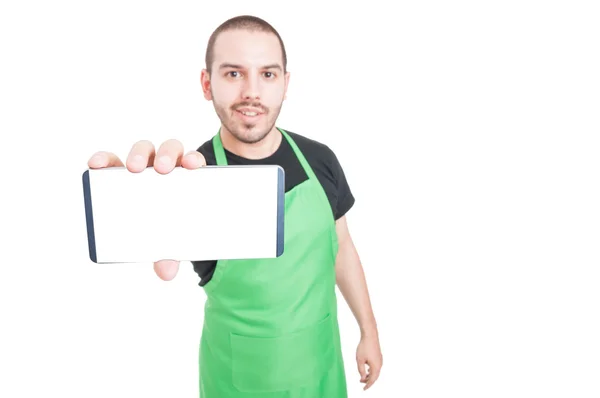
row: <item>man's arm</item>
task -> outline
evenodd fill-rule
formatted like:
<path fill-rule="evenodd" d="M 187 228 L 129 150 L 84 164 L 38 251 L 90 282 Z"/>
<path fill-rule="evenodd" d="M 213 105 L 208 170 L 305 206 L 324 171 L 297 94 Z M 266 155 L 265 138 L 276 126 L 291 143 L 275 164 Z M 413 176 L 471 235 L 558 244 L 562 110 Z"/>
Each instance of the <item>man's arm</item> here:
<path fill-rule="evenodd" d="M 360 328 L 361 334 L 361 341 L 357 350 L 357 363 L 359 372 L 362 377 L 360 381 L 366 383 L 364 390 L 368 389 L 377 379 L 382 365 L 382 358 L 376 321 L 372 308 L 365 276 L 361 262 L 348 228 L 346 217 L 342 216 L 336 223 L 339 246 L 335 267 L 336 275 L 336 282 L 341 293 L 348 304 Z M 369 366 L 368 376 L 365 370 L 365 365 Z"/>
<path fill-rule="evenodd" d="M 336 227 L 339 244 L 339 249 L 335 265 L 337 285 L 348 304 L 359 325 L 362 336 L 366 336 L 377 335 L 377 329 L 376 322 L 372 308 L 363 268 L 358 254 L 348 229 L 346 215 L 336 221 Z"/>

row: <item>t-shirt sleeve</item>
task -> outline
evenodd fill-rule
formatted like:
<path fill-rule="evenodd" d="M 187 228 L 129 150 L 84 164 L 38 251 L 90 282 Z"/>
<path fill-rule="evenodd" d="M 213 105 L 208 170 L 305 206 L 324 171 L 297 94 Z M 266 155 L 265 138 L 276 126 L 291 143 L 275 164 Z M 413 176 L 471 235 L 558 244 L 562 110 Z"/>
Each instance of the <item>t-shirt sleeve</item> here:
<path fill-rule="evenodd" d="M 337 191 L 337 202 L 335 208 L 335 219 L 337 220 L 344 216 L 352 207 L 355 203 L 355 199 L 350 187 L 342 166 L 337 157 L 333 151 L 331 153 L 332 165 L 332 169 Z"/>

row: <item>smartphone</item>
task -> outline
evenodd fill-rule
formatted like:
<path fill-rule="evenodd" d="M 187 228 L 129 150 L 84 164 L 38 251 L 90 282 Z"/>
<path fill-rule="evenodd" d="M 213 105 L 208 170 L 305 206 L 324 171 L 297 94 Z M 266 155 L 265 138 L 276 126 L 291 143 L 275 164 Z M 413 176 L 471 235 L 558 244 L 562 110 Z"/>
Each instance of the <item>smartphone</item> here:
<path fill-rule="evenodd" d="M 193 170 L 177 167 L 170 173 L 160 174 L 152 166 L 138 173 L 130 172 L 124 167 L 85 170 L 82 176 L 84 203 L 90 261 L 98 264 L 113 263 L 142 263 L 168 259 L 183 261 L 274 258 L 284 254 L 285 172 L 280 166 L 266 165 L 238 166 L 229 165 L 225 166 L 206 166 Z"/>

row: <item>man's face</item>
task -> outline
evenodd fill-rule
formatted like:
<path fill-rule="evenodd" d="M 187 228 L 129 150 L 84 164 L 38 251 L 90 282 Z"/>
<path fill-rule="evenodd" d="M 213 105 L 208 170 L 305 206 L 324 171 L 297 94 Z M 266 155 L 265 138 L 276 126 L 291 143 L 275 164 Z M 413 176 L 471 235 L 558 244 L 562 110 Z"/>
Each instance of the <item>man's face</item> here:
<path fill-rule="evenodd" d="M 211 77 L 203 70 L 202 83 L 205 99 L 213 101 L 216 112 L 224 127 L 237 139 L 246 143 L 254 143 L 263 139 L 274 127 L 287 91 L 289 73 L 283 73 L 283 56 L 279 42 L 275 35 L 263 32 L 252 32 L 245 30 L 225 31 L 219 35 L 214 46 L 214 56 Z"/>

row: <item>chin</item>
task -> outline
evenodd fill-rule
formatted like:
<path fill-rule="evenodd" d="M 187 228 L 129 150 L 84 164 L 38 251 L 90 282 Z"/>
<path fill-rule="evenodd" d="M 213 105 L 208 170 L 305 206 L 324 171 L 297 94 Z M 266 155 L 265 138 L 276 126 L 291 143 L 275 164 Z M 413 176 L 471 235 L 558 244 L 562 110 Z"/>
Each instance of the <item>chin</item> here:
<path fill-rule="evenodd" d="M 235 136 L 238 140 L 247 144 L 253 144 L 261 141 L 268 135 L 271 130 L 270 128 L 259 128 L 256 126 L 251 125 L 247 125 L 242 127 L 235 129 L 230 130 L 233 136 Z"/>
<path fill-rule="evenodd" d="M 243 133 L 241 134 L 234 134 L 234 135 L 238 140 L 247 144 L 252 144 L 257 143 L 264 139 L 268 133 L 255 134 L 249 133 L 251 134 Z"/>

